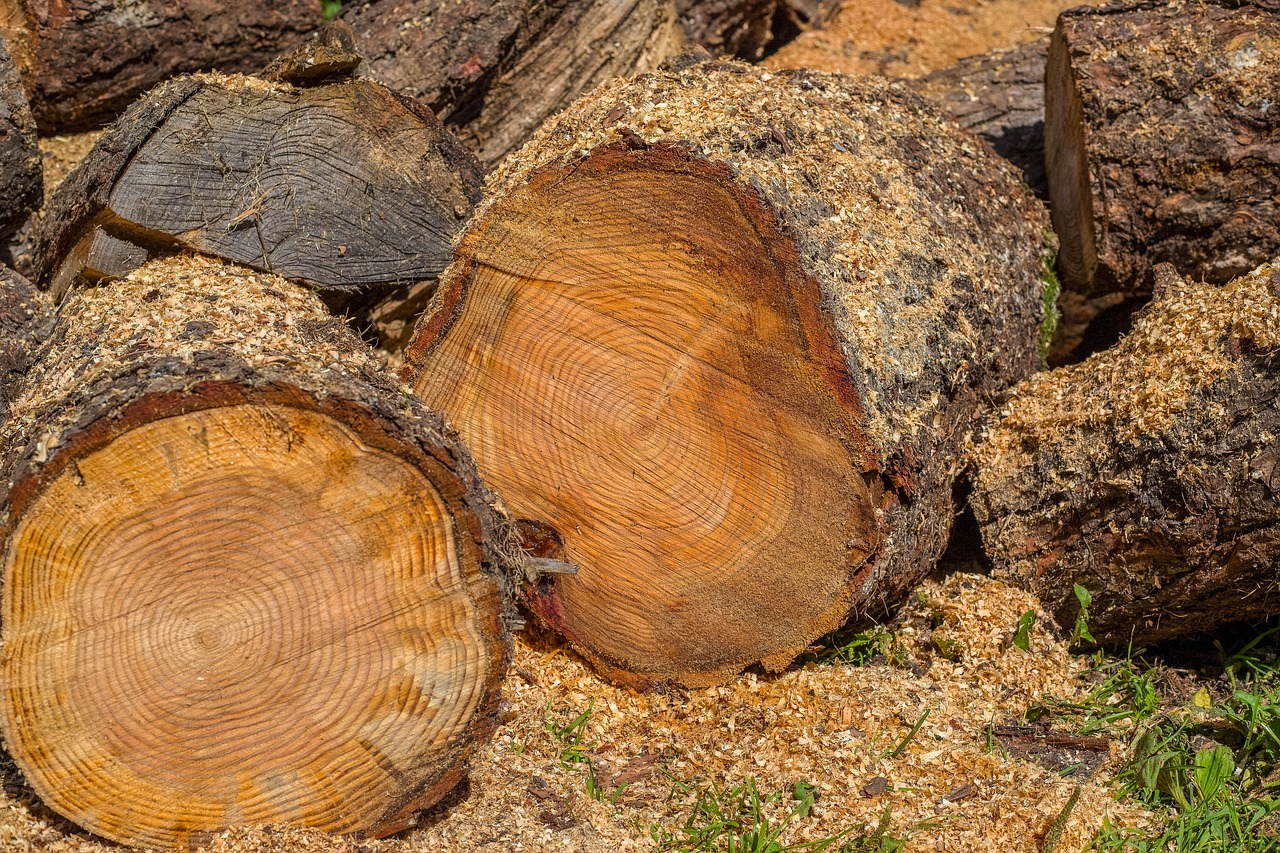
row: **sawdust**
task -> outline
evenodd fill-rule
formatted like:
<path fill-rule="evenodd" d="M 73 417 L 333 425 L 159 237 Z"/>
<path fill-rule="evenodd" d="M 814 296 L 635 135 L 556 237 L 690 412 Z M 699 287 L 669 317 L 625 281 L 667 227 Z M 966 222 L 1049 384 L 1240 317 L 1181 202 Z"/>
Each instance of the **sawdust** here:
<path fill-rule="evenodd" d="M 42 157 L 42 165 L 44 176 L 44 200 L 46 204 L 54 191 L 85 157 L 96 142 L 107 131 L 103 129 L 74 134 L 60 135 L 40 138 L 38 142 Z"/>
<path fill-rule="evenodd" d="M 1076 0 L 857 0 L 845 0 L 837 16 L 823 29 L 804 33 L 766 60 L 764 64 L 776 69 L 804 67 L 844 73 L 880 74 L 896 77 L 917 78 L 965 57 L 1027 43 L 1049 34 L 1060 11 L 1077 6 L 1098 4 Z"/>
<path fill-rule="evenodd" d="M 812 816 L 792 820 L 781 840 L 795 842 L 874 824 L 891 807 L 891 834 L 911 836 L 907 850 L 980 852 L 1035 849 L 1077 783 L 1041 767 L 987 750 L 986 725 L 1014 721 L 1028 705 L 1047 695 L 1080 697 L 1082 665 L 1049 630 L 1050 619 L 1026 593 L 986 577 L 963 574 L 925 583 L 903 613 L 898 631 L 906 664 L 856 667 L 808 664 L 775 677 L 747 673 L 727 686 L 698 691 L 639 694 L 602 682 L 571 653 L 547 641 L 522 637 L 503 689 L 507 705 L 496 737 L 474 756 L 469 787 L 398 839 L 359 842 L 296 829 L 237 829 L 218 834 L 202 847 L 210 853 L 425 853 L 429 851 L 651 851 L 650 825 L 677 826 L 690 797 L 673 780 L 695 786 L 704 780 L 724 786 L 754 778 L 761 792 L 785 791 L 786 795 L 766 811 L 775 822 L 784 819 L 794 805 L 789 792 L 802 780 L 820 791 Z M 47 813 L 20 788 L 11 769 L 0 805 L 0 845 L 7 851 L 46 850 L 52 853 L 106 853 L 119 848 L 96 841 Z M 1059 850 L 1080 850 L 1107 818 L 1122 827 L 1144 825 L 1153 817 L 1136 805 L 1114 800 L 1108 785 L 1123 751 L 1118 742 L 1096 776 L 1084 782 Z M 547 730 L 548 719 L 561 726 L 589 709 L 582 743 L 607 796 L 597 801 L 588 794 L 585 765 L 565 767 L 559 758 L 568 744 Z M 1020 615 L 1031 608 L 1038 612 L 1028 652 L 1010 644 Z M 890 755 L 927 711 L 925 721 L 896 758 Z M 939 631 L 945 632 L 952 661 L 936 653 Z M 612 781 L 632 779 L 619 793 Z"/>
<path fill-rule="evenodd" d="M 1237 368 L 1241 345 L 1266 353 L 1280 348 L 1280 261 L 1264 265 L 1224 287 L 1186 281 L 1169 271 L 1157 272 L 1157 293 L 1150 307 L 1138 316 L 1131 332 L 1116 345 L 1076 365 L 1038 374 L 1017 387 L 999 415 L 999 422 L 974 453 L 981 483 L 994 484 L 1033 464 L 1034 453 L 1067 446 L 1099 458 L 1115 452 L 1115 445 L 1159 434 L 1170 427 L 1201 390 Z M 1080 436 L 1096 434 L 1106 439 L 1085 441 Z"/>

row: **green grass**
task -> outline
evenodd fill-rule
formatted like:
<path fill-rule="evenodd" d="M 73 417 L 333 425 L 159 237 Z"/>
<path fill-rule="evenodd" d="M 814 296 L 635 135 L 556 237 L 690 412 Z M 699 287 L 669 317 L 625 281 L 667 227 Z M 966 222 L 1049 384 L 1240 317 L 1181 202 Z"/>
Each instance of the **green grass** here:
<path fill-rule="evenodd" d="M 672 829 L 655 823 L 650 828 L 650 835 L 660 853 L 826 853 L 895 853 L 905 848 L 906 840 L 888 834 L 891 812 L 887 808 L 876 827 L 844 830 L 836 834 L 804 842 L 783 843 L 783 834 L 795 821 L 810 819 L 818 794 L 817 787 L 801 781 L 790 790 L 762 794 L 752 777 L 739 784 L 720 786 L 710 783 L 691 786 L 673 778 L 670 802 L 682 801 L 677 814 L 683 817 Z M 770 814 L 777 814 L 784 803 L 790 804 L 781 818 L 771 819 Z"/>
<path fill-rule="evenodd" d="M 864 666 L 881 656 L 889 665 L 901 665 L 907 656 L 894 634 L 880 624 L 867 628 L 846 627 L 823 636 L 812 645 L 800 659 L 800 663 L 812 662 L 824 665 L 839 665 Z"/>
<path fill-rule="evenodd" d="M 1164 819 L 1153 831 L 1105 824 L 1087 849 L 1099 853 L 1209 853 L 1213 851 L 1280 851 L 1280 669 L 1276 665 L 1280 624 L 1262 632 L 1232 653 L 1220 647 L 1223 677 L 1206 683 L 1183 705 L 1161 700 L 1164 674 L 1138 651 L 1119 659 L 1097 652 L 1093 657 L 1092 677 L 1097 681 L 1087 697 L 1081 701 L 1048 700 L 1028 710 L 1028 719 L 1050 718 L 1055 727 L 1069 727 L 1081 734 L 1101 734 L 1125 739 L 1128 746 L 1126 760 L 1117 777 L 1117 795 L 1139 801 Z M 1082 611 L 1089 603 L 1082 598 Z"/>
<path fill-rule="evenodd" d="M 343 0 L 321 0 L 322 20 L 326 22 L 332 20 L 339 12 L 343 4 Z"/>

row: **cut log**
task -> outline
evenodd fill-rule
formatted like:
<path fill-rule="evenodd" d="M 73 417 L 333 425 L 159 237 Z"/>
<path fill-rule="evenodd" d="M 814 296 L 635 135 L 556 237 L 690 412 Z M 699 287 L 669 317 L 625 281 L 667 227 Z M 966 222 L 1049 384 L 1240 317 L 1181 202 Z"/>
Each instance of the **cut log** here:
<path fill-rule="evenodd" d="M 971 500 L 996 571 L 1034 590 L 1070 632 L 1081 609 L 1073 589 L 1078 583 L 1091 594 L 1087 625 L 1098 642 L 1124 648 L 1207 631 L 1224 622 L 1280 614 L 1275 565 L 1280 557 L 1280 406 L 1280 264 L 1266 265 L 1222 288 L 1183 281 L 1169 265 L 1157 265 L 1155 300 L 1139 316 L 1133 330 L 1114 347 L 1073 366 L 1038 375 L 1016 389 L 995 426 L 977 448 L 975 486 Z"/>
<path fill-rule="evenodd" d="M 451 0 L 378 0 L 344 8 L 340 16 L 351 25 L 368 60 L 368 73 L 396 90 L 423 100 L 475 153 L 488 169 L 521 145 L 546 120 L 583 93 L 612 78 L 650 70 L 679 47 L 673 0 L 549 0 L 537 3 L 509 0 L 490 3 L 458 3 Z"/>
<path fill-rule="evenodd" d="M 752 60 L 760 58 L 773 36 L 772 24 L 778 5 L 777 0 L 676 0 L 675 5 L 681 27 L 689 42 L 704 47 L 716 55 L 726 54 Z"/>
<path fill-rule="evenodd" d="M 1017 47 L 970 57 L 909 84 L 927 99 L 939 105 L 962 126 L 989 142 L 998 154 L 1015 165 L 1022 173 L 1027 183 L 1042 197 L 1048 197 L 1044 159 L 1044 82 L 1048 38 Z"/>
<path fill-rule="evenodd" d="M 254 71 L 320 25 L 321 12 L 318 0 L 231 0 L 178 0 L 128 3 L 69 0 L 52 5 L 44 0 L 0 0 L 0 34 L 9 39 L 38 125 L 44 133 L 100 127 L 112 121 L 142 93 L 175 75 L 213 69 L 229 72 Z"/>
<path fill-rule="evenodd" d="M 3 719 L 6 744 L 28 783 L 51 808 L 94 833 L 134 846 L 195 846 L 205 832 L 232 825 L 284 823 L 373 836 L 403 828 L 412 811 L 437 801 L 458 781 L 471 745 L 494 729 L 499 684 L 509 655 L 501 554 L 492 501 L 455 438 L 371 357 L 351 332 L 310 294 L 285 280 L 206 259 L 179 257 L 150 263 L 123 281 L 75 292 L 61 306 L 51 346 L 31 370 L 0 436 L 0 511 L 3 525 Z"/>
<path fill-rule="evenodd" d="M 371 81 L 356 79 L 304 88 L 247 77 L 185 77 L 163 84 L 131 107 L 52 197 L 43 221 L 35 272 L 59 299 L 75 282 L 123 275 L 150 257 L 187 248 L 270 272 L 319 290 L 384 290 L 437 277 L 448 262 L 451 240 L 479 197 L 480 166 L 427 110 Z"/>
<path fill-rule="evenodd" d="M 25 278 L 0 264 L 0 429 L 6 419 L 9 406 L 20 388 L 25 374 L 36 359 L 41 346 L 49 337 L 52 327 L 53 313 L 46 297 L 34 288 Z"/>
<path fill-rule="evenodd" d="M 1088 294 L 1151 289 L 1153 264 L 1166 261 L 1194 279 L 1222 284 L 1272 258 L 1280 249 L 1280 111 L 1273 106 L 1280 101 L 1280 2 L 1273 0 L 1176 0 L 1171 2 L 1075 9 L 1062 13 L 1052 38 L 1046 78 L 1046 156 L 1054 225 L 1062 244 L 1058 264 L 1064 286 Z"/>
<path fill-rule="evenodd" d="M 0 240 L 13 233 L 42 200 L 43 186 L 41 157 L 37 142 L 36 128 L 6 39 L 0 33 Z"/>
<path fill-rule="evenodd" d="M 851 614 L 881 613 L 928 570 L 942 550 L 953 513 L 951 487 L 957 454 L 980 401 L 1035 369 L 1037 326 L 1043 316 L 1041 265 L 1048 225 L 1044 211 L 1004 164 L 908 91 L 886 82 L 808 73 L 772 75 L 738 63 L 708 63 L 601 87 L 548 125 L 494 176 L 406 356 L 406 374 L 423 397 L 448 415 L 541 554 L 580 567 L 577 575 L 551 576 L 525 594 L 531 608 L 606 673 L 628 685 L 715 683 L 758 661 L 775 670 Z"/>

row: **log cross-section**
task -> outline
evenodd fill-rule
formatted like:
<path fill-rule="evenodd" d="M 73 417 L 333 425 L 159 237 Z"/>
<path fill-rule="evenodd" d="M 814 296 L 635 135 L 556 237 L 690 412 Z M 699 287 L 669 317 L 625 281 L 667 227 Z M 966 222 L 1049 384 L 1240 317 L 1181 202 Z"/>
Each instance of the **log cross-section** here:
<path fill-rule="evenodd" d="M 497 691 L 508 655 L 503 565 L 492 505 L 464 451 L 311 295 L 280 278 L 183 256 L 147 265 L 123 281 L 75 293 L 63 304 L 48 346 L 32 368 L 0 434 L 3 470 L 3 702 L 0 713 L 7 745 L 27 781 L 50 807 L 95 833 L 132 845 L 182 846 L 225 826 L 283 823 L 374 836 L 404 827 L 414 809 L 435 802 L 458 782 L 472 744 L 495 726 Z"/>
<path fill-rule="evenodd" d="M 929 569 L 950 528 L 953 463 L 979 398 L 1030 372 L 1037 362 L 1035 331 L 1042 314 L 1040 255 L 1047 223 L 1042 211 L 998 160 L 902 88 L 818 74 L 774 76 L 734 63 L 709 62 L 601 88 L 555 120 L 498 173 L 406 355 L 416 391 L 457 425 L 487 479 L 527 525 L 543 555 L 580 567 L 578 574 L 549 576 L 525 594 L 533 610 L 608 673 L 630 685 L 715 683 L 757 661 L 775 670 L 850 614 L 877 612 Z"/>

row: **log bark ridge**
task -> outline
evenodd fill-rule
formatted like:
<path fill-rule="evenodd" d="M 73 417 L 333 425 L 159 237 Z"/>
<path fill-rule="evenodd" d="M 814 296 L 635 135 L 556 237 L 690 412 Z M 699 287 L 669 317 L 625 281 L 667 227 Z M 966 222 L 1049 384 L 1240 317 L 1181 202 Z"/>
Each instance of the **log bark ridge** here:
<path fill-rule="evenodd" d="M 458 782 L 471 746 L 494 729 L 499 685 L 509 656 L 505 573 L 510 564 L 493 499 L 458 442 L 311 294 L 284 280 L 208 259 L 185 256 L 150 263 L 122 281 L 77 291 L 62 304 L 48 346 L 31 370 L 0 434 L 0 505 L 6 744 L 29 784 L 50 807 L 94 833 L 134 846 L 198 845 L 204 833 L 231 825 L 284 823 L 371 836 L 402 829 L 415 809 L 434 803 Z"/>
<path fill-rule="evenodd" d="M 68 0 L 55 4 L 34 0 L 0 0 L 0 34 L 8 38 L 25 84 L 36 121 L 43 133 L 90 129 L 111 123 L 136 97 L 174 75 L 215 69 L 230 73 L 255 70 L 320 26 L 321 12 L 318 0 L 268 0 L 261 2 L 210 0 L 143 0 L 126 4 L 93 0 Z"/>
<path fill-rule="evenodd" d="M 41 204 L 43 193 L 42 160 L 37 143 L 36 128 L 6 39 L 0 33 L 0 241 L 19 227 L 27 216 Z"/>
<path fill-rule="evenodd" d="M 1065 287 L 1088 294 L 1151 289 L 1153 264 L 1166 262 L 1195 279 L 1222 284 L 1272 258 L 1280 247 L 1280 113 L 1273 106 L 1280 101 L 1280 4 L 1274 0 L 1178 0 L 1068 10 L 1061 15 L 1050 46 L 1046 83 L 1046 156 L 1054 225 L 1062 245 L 1057 264 Z"/>
<path fill-rule="evenodd" d="M 1088 628 L 1097 641 L 1112 646 L 1142 645 L 1210 630 L 1224 622 L 1265 617 L 1280 612 L 1275 566 L 1280 556 L 1280 407 L 1280 266 L 1273 262 L 1223 287 L 1186 282 L 1168 265 L 1157 266 L 1155 296 L 1130 333 L 1114 347 L 1073 366 L 1038 375 L 1018 387 L 977 450 L 973 506 L 996 571 L 1034 590 L 1069 631 L 1079 613 L 1075 584 L 1091 593 Z"/>
<path fill-rule="evenodd" d="M 583 93 L 612 78 L 651 70 L 678 48 L 679 40 L 672 0 L 554 0 L 533 4 L 517 0 L 458 3 L 447 0 L 378 0 L 344 8 L 340 16 L 351 25 L 368 60 L 368 73 L 392 88 L 422 100 L 473 150 L 488 169 L 522 144 L 546 120 Z"/>
<path fill-rule="evenodd" d="M 425 109 L 371 81 L 356 79 L 303 88 L 257 78 L 206 76 L 170 80 L 133 105 L 54 194 L 43 219 L 35 268 L 37 277 L 59 298 L 77 281 L 123 276 L 151 257 L 188 248 L 276 274 L 319 290 L 374 290 L 436 278 L 448 262 L 450 242 L 478 198 L 480 173 L 474 158 Z"/>
<path fill-rule="evenodd" d="M 908 84 L 927 99 L 939 105 L 963 127 L 989 142 L 997 153 L 1021 170 L 1025 181 L 1043 198 L 1048 194 L 1044 158 L 1044 83 L 1048 38 L 1014 48 L 973 56 Z"/>
<path fill-rule="evenodd" d="M 580 567 L 578 575 L 549 577 L 526 593 L 531 608 L 608 674 L 631 685 L 715 683 L 758 661 L 776 670 L 851 614 L 880 613 L 923 575 L 941 552 L 951 522 L 953 468 L 966 430 L 984 399 L 1030 373 L 1040 361 L 1035 337 L 1044 313 L 1040 275 L 1049 226 L 1042 208 L 1005 164 L 913 94 L 891 83 L 812 73 L 771 74 L 737 63 L 708 63 L 602 86 L 547 125 L 495 174 L 406 356 L 406 375 L 429 404 L 440 407 L 472 448 L 481 470 L 546 555 Z"/>

